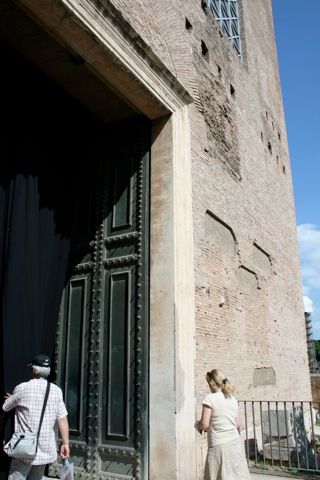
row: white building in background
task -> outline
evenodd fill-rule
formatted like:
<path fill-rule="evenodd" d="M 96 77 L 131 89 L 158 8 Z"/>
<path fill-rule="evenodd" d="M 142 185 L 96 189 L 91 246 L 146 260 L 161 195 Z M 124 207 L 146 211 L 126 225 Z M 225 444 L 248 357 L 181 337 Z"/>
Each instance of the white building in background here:
<path fill-rule="evenodd" d="M 303 296 L 304 310 L 306 312 L 311 314 L 313 311 L 313 302 L 309 297 L 305 296 Z"/>
<path fill-rule="evenodd" d="M 307 296 L 303 296 L 304 309 L 306 326 L 306 333 L 308 350 L 309 360 L 309 364 L 311 373 L 319 368 L 316 358 L 314 342 L 312 328 L 312 321 L 313 303 L 311 299 Z"/>

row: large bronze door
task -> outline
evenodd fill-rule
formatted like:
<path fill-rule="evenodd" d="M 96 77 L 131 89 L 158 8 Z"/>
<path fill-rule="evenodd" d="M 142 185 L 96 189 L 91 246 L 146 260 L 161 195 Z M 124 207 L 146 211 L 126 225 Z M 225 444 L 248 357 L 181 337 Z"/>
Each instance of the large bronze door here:
<path fill-rule="evenodd" d="M 143 124 L 120 129 L 122 134 L 109 132 L 107 141 L 80 154 L 78 184 L 74 228 L 69 265 L 69 274 L 64 291 L 57 334 L 57 382 L 63 389 L 69 417 L 71 457 L 77 478 L 122 479 L 147 479 L 148 459 L 148 267 L 149 180 L 148 127 Z M 55 474 L 59 471 L 56 463 L 49 473 Z"/>

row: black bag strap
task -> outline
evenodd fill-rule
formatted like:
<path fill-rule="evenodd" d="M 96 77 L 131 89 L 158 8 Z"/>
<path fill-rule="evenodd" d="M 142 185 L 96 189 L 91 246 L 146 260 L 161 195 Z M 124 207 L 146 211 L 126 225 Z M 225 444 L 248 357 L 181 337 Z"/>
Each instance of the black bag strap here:
<path fill-rule="evenodd" d="M 43 419 L 46 406 L 49 393 L 50 387 L 50 383 L 51 382 L 47 381 L 47 386 L 42 409 L 37 435 L 39 436 L 40 431 Z"/>

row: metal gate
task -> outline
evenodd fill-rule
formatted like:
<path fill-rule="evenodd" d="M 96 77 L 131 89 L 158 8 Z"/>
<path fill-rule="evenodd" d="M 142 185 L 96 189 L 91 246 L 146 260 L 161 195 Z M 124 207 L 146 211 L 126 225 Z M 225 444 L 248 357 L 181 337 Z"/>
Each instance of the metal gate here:
<path fill-rule="evenodd" d="M 63 390 L 68 413 L 70 436 L 71 461 L 75 467 L 75 478 L 124 479 L 147 479 L 148 459 L 148 309 L 149 185 L 149 127 L 145 124 L 134 124 L 108 134 L 108 139 L 82 153 L 84 160 L 78 158 L 78 168 L 82 169 L 78 182 L 75 215 L 68 276 L 62 299 L 56 346 L 57 383 Z M 50 467 L 49 474 L 58 475 L 60 464 Z"/>

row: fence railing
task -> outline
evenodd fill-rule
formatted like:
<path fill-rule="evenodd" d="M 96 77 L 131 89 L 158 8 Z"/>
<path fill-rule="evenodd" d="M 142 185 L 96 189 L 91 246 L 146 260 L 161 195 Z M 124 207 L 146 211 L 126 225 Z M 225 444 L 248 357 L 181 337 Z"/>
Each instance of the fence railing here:
<path fill-rule="evenodd" d="M 320 414 L 320 404 L 315 404 L 311 402 L 297 401 L 239 401 L 242 427 L 241 432 L 249 465 L 253 466 L 282 468 L 286 470 L 298 470 L 312 472 L 320 472 Z"/>

